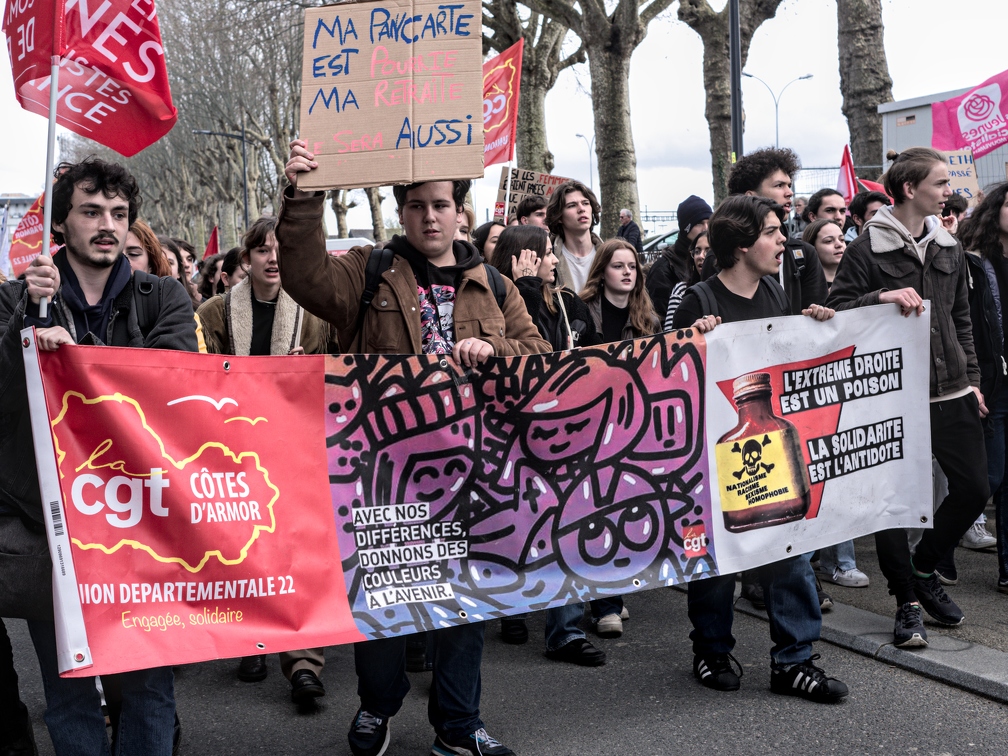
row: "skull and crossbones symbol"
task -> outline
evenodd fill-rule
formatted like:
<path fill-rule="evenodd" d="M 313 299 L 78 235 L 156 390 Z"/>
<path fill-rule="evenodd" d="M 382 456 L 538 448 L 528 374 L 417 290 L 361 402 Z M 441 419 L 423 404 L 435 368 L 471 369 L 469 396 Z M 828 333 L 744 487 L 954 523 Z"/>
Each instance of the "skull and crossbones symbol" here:
<path fill-rule="evenodd" d="M 762 451 L 764 447 L 770 444 L 771 440 L 768 435 L 764 435 L 762 442 L 755 439 L 749 439 L 741 447 L 737 441 L 732 448 L 732 452 L 741 454 L 743 467 L 741 470 L 732 473 L 736 479 L 740 479 L 745 474 L 751 477 L 756 475 L 762 466 L 764 471 L 768 473 L 772 471 L 775 465 L 762 463 Z"/>

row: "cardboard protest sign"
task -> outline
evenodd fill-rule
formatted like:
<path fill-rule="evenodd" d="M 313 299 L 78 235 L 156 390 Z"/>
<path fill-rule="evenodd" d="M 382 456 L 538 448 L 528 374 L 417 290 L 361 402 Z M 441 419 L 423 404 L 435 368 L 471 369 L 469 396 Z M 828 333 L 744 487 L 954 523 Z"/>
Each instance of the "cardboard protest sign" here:
<path fill-rule="evenodd" d="M 978 202 L 980 189 L 971 148 L 967 147 L 960 150 L 943 152 L 947 159 L 951 188 L 969 202 L 969 206 L 975 206 Z"/>
<path fill-rule="evenodd" d="M 533 195 L 541 196 L 548 200 L 556 188 L 572 179 L 534 171 L 503 166 L 498 191 L 498 196 L 494 211 L 494 221 L 502 222 L 513 214 L 518 205 L 525 197 Z M 510 174 L 510 194 L 508 194 L 508 180 Z"/>
<path fill-rule="evenodd" d="M 447 355 L 242 357 L 76 346 L 38 353 L 31 328 L 22 331 L 31 414 L 55 581 L 60 669 L 75 676 L 352 642 L 475 622 L 739 571 L 887 528 L 931 526 L 927 316 L 903 318 L 896 306 L 884 305 L 840 313 L 824 324 L 798 316 L 723 325 L 705 336 L 689 331 L 562 352 L 493 359 L 479 371 L 462 371 Z M 162 380 L 143 380 L 154 369 Z"/>
<path fill-rule="evenodd" d="M 463 0 L 450 4 L 418 0 L 362 0 L 306 10 L 300 122 L 300 133 L 320 167 L 297 178 L 301 190 L 366 187 L 420 181 L 483 177 L 483 99 L 481 7 L 477 0 Z"/>

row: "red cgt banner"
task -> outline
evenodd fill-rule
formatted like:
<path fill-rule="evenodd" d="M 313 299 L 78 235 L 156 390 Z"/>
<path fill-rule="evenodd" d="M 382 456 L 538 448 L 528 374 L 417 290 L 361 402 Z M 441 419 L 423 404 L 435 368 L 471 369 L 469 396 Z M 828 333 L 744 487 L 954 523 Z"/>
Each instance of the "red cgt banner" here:
<path fill-rule="evenodd" d="M 57 91 L 57 122 L 68 129 L 111 148 L 129 158 L 165 135 L 177 121 L 177 111 L 172 103 L 159 27 L 153 0 L 107 0 L 89 5 L 87 0 L 13 0 L 7 4 L 3 28 L 6 35 L 17 99 L 25 109 L 48 117 L 51 56 L 61 59 Z"/>
<path fill-rule="evenodd" d="M 508 162 L 514 158 L 524 38 L 483 65 L 484 98 L 483 107 L 484 129 L 484 166 L 488 167 L 495 164 Z"/>

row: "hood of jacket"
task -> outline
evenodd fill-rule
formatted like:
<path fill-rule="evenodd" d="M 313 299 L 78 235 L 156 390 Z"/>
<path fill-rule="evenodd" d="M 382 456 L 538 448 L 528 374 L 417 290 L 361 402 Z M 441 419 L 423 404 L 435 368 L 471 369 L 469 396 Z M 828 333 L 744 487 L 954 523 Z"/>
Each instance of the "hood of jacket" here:
<path fill-rule="evenodd" d="M 955 247 L 958 243 L 942 226 L 938 218 L 934 216 L 925 217 L 925 233 L 923 238 L 918 242 L 900 221 L 892 213 L 892 207 L 884 206 L 864 225 L 870 237 L 872 251 L 878 253 L 888 252 L 908 247 L 915 251 L 919 259 L 923 262 L 925 252 L 931 240 L 943 247 Z"/>
<path fill-rule="evenodd" d="M 395 254 L 400 255 L 409 262 L 418 284 L 426 290 L 432 283 L 456 286 L 464 271 L 481 265 L 484 259 L 472 243 L 458 240 L 453 241 L 454 264 L 441 267 L 431 265 L 428 259 L 409 242 L 405 236 L 395 235 L 386 246 L 394 250 Z"/>

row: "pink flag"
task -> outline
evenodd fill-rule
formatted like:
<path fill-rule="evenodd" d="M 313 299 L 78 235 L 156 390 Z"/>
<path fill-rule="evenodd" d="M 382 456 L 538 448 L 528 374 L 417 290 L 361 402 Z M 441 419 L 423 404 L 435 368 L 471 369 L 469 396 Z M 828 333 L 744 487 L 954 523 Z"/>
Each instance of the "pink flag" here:
<path fill-rule="evenodd" d="M 849 145 L 845 145 L 842 156 L 841 165 L 838 180 L 837 190 L 844 198 L 848 206 L 858 191 L 857 179 Z"/>
<path fill-rule="evenodd" d="M 933 125 L 932 146 L 937 149 L 951 151 L 968 147 L 972 148 L 974 158 L 979 158 L 1008 142 L 1008 71 L 1003 71 L 963 95 L 945 101 L 932 104 L 932 117 Z"/>

